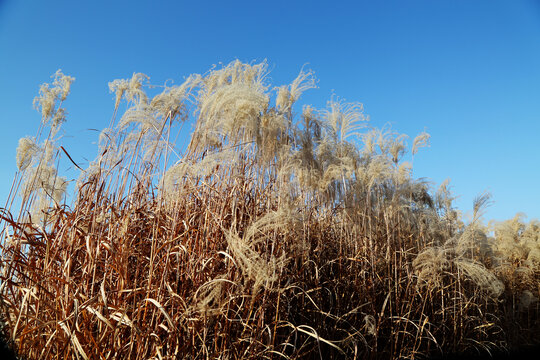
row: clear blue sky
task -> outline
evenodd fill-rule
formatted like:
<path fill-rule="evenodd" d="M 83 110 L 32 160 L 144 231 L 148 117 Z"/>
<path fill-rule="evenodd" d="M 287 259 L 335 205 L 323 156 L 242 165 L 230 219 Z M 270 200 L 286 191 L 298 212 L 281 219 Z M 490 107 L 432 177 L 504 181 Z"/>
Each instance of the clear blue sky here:
<path fill-rule="evenodd" d="M 129 78 L 135 72 L 144 72 L 157 85 L 170 78 L 177 83 L 193 72 L 203 73 L 218 62 L 269 60 L 272 82 L 277 85 L 291 82 L 305 63 L 314 70 L 319 81 L 319 89 L 309 91 L 300 101 L 322 108 L 333 92 L 348 101 L 362 101 L 374 127 L 391 123 L 394 130 L 413 136 L 425 129 L 432 135 L 431 148 L 422 150 L 415 158 L 415 176 L 429 178 L 436 186 L 450 177 L 454 193 L 460 197 L 455 203 L 460 210 L 470 211 L 473 197 L 486 190 L 492 192 L 494 203 L 486 213 L 485 220 L 510 218 L 517 212 L 524 212 L 531 218 L 540 218 L 540 2 L 531 0 L 500 1 L 496 0 L 294 1 L 289 0 L 259 1 L 32 1 L 0 0 L 0 120 L 4 128 L 0 133 L 0 203 L 6 198 L 16 167 L 14 158 L 19 137 L 35 134 L 41 116 L 31 107 L 39 85 L 50 80 L 49 76 L 59 68 L 76 79 L 65 105 L 69 113 L 64 144 L 75 160 L 83 164 L 95 156 L 96 133 L 85 129 L 107 127 L 114 105 L 113 95 L 108 92 L 108 82 L 118 78 Z"/>

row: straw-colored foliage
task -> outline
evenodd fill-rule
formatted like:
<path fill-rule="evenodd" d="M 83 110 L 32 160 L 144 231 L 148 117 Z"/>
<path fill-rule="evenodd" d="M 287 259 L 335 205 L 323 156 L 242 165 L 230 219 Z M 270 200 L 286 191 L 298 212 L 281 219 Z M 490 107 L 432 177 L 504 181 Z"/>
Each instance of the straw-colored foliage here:
<path fill-rule="evenodd" d="M 304 91 L 317 87 L 313 72 L 304 69 L 289 85 L 273 86 L 269 81 L 266 63 L 248 64 L 237 61 L 202 74 L 189 76 L 181 85 L 165 85 L 157 96 L 148 76 L 141 74 L 108 84 L 114 97 L 112 122 L 99 135 L 98 156 L 81 173 L 70 198 L 65 196 L 68 180 L 59 176 L 61 164 L 79 165 L 61 145 L 60 128 L 68 116 L 63 107 L 73 79 L 57 71 L 51 84 L 43 85 L 35 102 L 42 119 L 37 135 L 20 139 L 16 158 L 18 169 L 8 204 L 1 212 L 0 303 L 4 334 L 12 347 L 25 359 L 343 359 L 413 358 L 459 351 L 491 351 L 539 341 L 540 225 L 537 220 L 526 223 L 521 216 L 487 226 L 482 223 L 483 209 L 491 202 L 487 193 L 474 200 L 472 219 L 466 222 L 452 205 L 453 198 L 447 181 L 434 193 L 426 180 L 412 178 L 414 156 L 418 162 L 418 149 L 429 145 L 429 135 L 424 131 L 413 140 L 410 154 L 406 136 L 387 129 L 370 128 L 362 104 L 333 98 L 324 110 L 298 104 Z M 194 129 L 187 144 L 175 143 L 190 128 Z"/>

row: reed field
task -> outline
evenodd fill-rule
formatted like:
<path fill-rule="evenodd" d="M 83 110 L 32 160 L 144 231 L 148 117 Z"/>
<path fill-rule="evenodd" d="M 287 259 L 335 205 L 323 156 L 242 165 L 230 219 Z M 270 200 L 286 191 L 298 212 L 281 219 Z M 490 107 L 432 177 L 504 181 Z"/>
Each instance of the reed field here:
<path fill-rule="evenodd" d="M 299 103 L 302 93 L 317 86 L 312 72 L 303 69 L 291 85 L 270 85 L 266 62 L 249 64 L 236 61 L 200 75 L 191 75 L 179 86 L 162 85 L 159 95 L 143 73 L 108 84 L 115 95 L 110 125 L 100 133 L 97 158 L 84 169 L 62 144 L 61 127 L 66 120 L 64 106 L 73 78 L 57 71 L 50 84 L 43 84 L 34 103 L 42 118 L 36 136 L 20 139 L 16 159 L 18 168 L 8 200 L 0 213 L 0 310 L 4 339 L 22 359 L 418 359 L 449 354 L 493 354 L 540 342 L 540 222 L 520 215 L 504 222 L 487 222 L 481 217 L 491 197 L 484 192 L 472 204 L 472 218 L 466 219 L 453 206 L 448 182 L 433 189 L 427 181 L 412 177 L 412 159 L 430 143 L 427 132 L 410 139 L 387 128 L 372 128 L 362 106 L 333 97 L 324 110 Z M 72 181 L 57 171 L 60 160 L 80 169 L 80 177 Z"/>

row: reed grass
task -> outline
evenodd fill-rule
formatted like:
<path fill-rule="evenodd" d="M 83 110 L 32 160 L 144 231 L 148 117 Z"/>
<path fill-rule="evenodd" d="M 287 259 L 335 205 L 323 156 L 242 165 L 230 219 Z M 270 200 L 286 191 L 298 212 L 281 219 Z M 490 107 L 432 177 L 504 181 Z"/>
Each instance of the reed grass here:
<path fill-rule="evenodd" d="M 0 304 L 4 335 L 14 350 L 24 359 L 352 359 L 415 358 L 452 353 L 487 353 L 539 342 L 540 223 L 517 218 L 485 226 L 480 217 L 490 198 L 485 194 L 475 201 L 473 219 L 466 223 L 454 207 L 447 182 L 435 193 L 424 180 L 411 178 L 412 165 L 406 161 L 406 137 L 385 129 L 370 129 L 361 104 L 332 99 L 323 111 L 306 105 L 298 114 L 301 93 L 316 86 L 312 72 L 302 71 L 291 84 L 272 88 L 268 82 L 266 63 L 248 65 L 237 61 L 202 75 L 192 75 L 180 86 L 165 86 L 163 92 L 151 98 L 147 93 L 149 78 L 141 74 L 109 84 L 116 97 L 111 125 L 101 133 L 98 158 L 82 171 L 71 202 L 64 196 L 67 180 L 58 176 L 57 161 L 69 151 L 60 146 L 59 128 L 66 117 L 62 106 L 73 78 L 57 72 L 51 85 L 44 85 L 35 102 L 43 117 L 37 137 L 21 139 L 17 156 L 18 170 L 7 206 L 1 211 Z M 186 148 L 176 146 L 174 140 L 192 123 L 196 125 Z M 413 142 L 412 155 L 428 143 L 429 135 L 423 131 Z"/>

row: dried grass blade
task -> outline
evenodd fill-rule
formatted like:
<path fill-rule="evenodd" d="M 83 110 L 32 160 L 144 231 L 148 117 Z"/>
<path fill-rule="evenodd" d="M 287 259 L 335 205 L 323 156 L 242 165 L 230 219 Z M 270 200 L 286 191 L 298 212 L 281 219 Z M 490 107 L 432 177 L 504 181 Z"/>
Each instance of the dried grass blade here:
<path fill-rule="evenodd" d="M 146 301 L 150 302 L 156 306 L 163 314 L 169 323 L 170 327 L 176 330 L 175 324 L 168 314 L 164 308 L 159 302 L 154 299 L 150 298 L 147 298 L 143 300 Z"/>
<path fill-rule="evenodd" d="M 64 321 L 59 322 L 60 327 L 64 330 L 64 331 L 70 338 L 70 340 L 79 353 L 83 358 L 85 360 L 89 360 L 89 359 L 81 345 L 76 335 L 77 334 L 72 333 L 67 326 Z"/>
<path fill-rule="evenodd" d="M 106 324 L 109 328 L 114 329 L 113 325 L 109 322 L 109 320 L 104 317 L 98 310 L 90 306 L 86 306 L 88 307 L 84 308 L 97 317 Z"/>
<path fill-rule="evenodd" d="M 321 337 L 320 337 L 315 329 L 307 325 L 303 325 L 295 326 L 290 323 L 286 324 L 294 329 L 294 331 L 298 331 L 303 333 L 315 339 L 319 342 L 320 341 L 336 349 L 341 353 L 345 355 L 345 353 L 340 347 L 336 345 L 332 342 Z"/>

